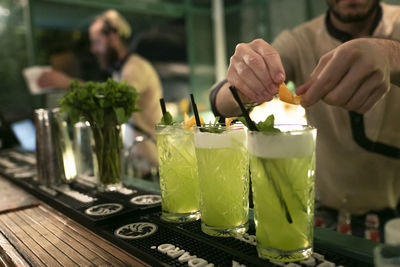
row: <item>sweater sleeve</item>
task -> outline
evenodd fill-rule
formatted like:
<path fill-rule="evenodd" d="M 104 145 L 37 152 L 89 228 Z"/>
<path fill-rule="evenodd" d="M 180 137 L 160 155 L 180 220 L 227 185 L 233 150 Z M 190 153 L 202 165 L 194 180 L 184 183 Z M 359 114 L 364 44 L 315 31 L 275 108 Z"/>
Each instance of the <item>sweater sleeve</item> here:
<path fill-rule="evenodd" d="M 224 121 L 225 118 L 219 112 L 216 107 L 216 96 L 219 91 L 223 85 L 227 82 L 227 79 L 225 79 L 215 85 L 211 90 L 209 97 L 210 97 L 210 103 L 213 114 L 217 117 L 217 116 L 220 117 L 220 121 Z"/>
<path fill-rule="evenodd" d="M 272 43 L 272 46 L 277 50 L 280 55 L 286 74 L 286 81 L 290 80 L 295 81 L 296 79 L 296 75 L 295 66 L 298 65 L 297 42 L 290 30 L 285 30 L 276 37 Z"/>

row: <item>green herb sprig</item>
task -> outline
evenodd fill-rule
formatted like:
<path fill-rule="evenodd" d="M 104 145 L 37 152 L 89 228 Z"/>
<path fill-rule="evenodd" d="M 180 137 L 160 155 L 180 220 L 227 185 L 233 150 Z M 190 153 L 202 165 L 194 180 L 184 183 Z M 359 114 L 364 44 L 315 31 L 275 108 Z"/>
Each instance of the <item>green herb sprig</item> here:
<path fill-rule="evenodd" d="M 259 131 L 264 132 L 281 132 L 279 129 L 274 127 L 275 124 L 274 123 L 275 119 L 273 114 L 271 114 L 263 121 L 257 123 L 256 126 Z M 244 117 L 239 117 L 238 120 L 242 122 L 245 126 L 249 128 L 247 123 Z"/>
<path fill-rule="evenodd" d="M 100 182 L 104 185 L 119 183 L 122 177 L 121 169 L 122 165 L 121 158 L 123 146 L 120 131 L 120 125 L 128 121 L 133 112 L 140 111 L 135 105 L 138 97 L 136 89 L 125 82 L 116 82 L 110 78 L 105 82 L 88 82 L 81 84 L 77 81 L 71 82 L 69 91 L 64 95 L 60 101 L 61 111 L 67 112 L 72 122 L 77 122 L 81 120 L 89 121 L 94 140 L 94 151 L 97 159 L 98 173 Z"/>
<path fill-rule="evenodd" d="M 172 115 L 168 112 L 166 112 L 162 117 L 159 124 L 162 125 L 172 125 L 174 123 Z"/>
<path fill-rule="evenodd" d="M 216 116 L 214 122 L 205 123 L 203 127 L 200 129 L 204 132 L 215 133 L 223 133 L 224 131 L 223 127 L 222 129 L 223 124 L 219 123 L 220 117 L 218 116 Z"/>
<path fill-rule="evenodd" d="M 60 101 L 61 110 L 68 113 L 72 122 L 77 122 L 83 119 L 98 127 L 102 127 L 105 125 L 120 125 L 128 121 L 132 113 L 140 110 L 135 107 L 138 96 L 136 89 L 125 82 L 116 82 L 110 78 L 105 82 L 88 82 L 81 84 L 76 80 L 71 82 L 70 88 Z"/>

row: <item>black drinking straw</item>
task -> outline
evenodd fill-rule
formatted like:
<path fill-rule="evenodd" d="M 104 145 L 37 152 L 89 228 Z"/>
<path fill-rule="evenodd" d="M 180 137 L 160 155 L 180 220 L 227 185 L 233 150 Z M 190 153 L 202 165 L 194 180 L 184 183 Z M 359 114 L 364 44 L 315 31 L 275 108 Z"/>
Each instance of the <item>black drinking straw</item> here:
<path fill-rule="evenodd" d="M 250 130 L 253 131 L 258 131 L 258 129 L 254 122 L 251 119 L 240 98 L 235 87 L 234 86 L 230 86 L 229 88 L 234 98 L 238 104 L 248 125 Z"/>
<path fill-rule="evenodd" d="M 250 130 L 253 131 L 259 131 L 256 125 L 255 124 L 251 119 L 240 98 L 235 87 L 234 86 L 230 86 L 229 88 L 234 98 L 238 104 L 248 125 Z M 276 194 L 277 195 L 282 206 L 284 208 L 287 221 L 291 224 L 293 221 L 289 211 L 286 203 L 283 197 L 282 192 L 278 184 L 276 184 L 274 178 L 270 177 L 272 184 Z M 268 173 L 266 168 L 262 163 L 262 165 L 264 169 L 264 173 Z M 267 175 L 270 176 L 272 175 Z"/>
<path fill-rule="evenodd" d="M 199 128 L 201 125 L 200 118 L 198 112 L 197 106 L 195 102 L 193 94 L 190 94 L 192 106 L 194 112 L 196 123 L 196 124 Z"/>
<path fill-rule="evenodd" d="M 167 113 L 165 103 L 164 98 L 160 98 L 160 104 L 163 116 L 164 115 Z"/>

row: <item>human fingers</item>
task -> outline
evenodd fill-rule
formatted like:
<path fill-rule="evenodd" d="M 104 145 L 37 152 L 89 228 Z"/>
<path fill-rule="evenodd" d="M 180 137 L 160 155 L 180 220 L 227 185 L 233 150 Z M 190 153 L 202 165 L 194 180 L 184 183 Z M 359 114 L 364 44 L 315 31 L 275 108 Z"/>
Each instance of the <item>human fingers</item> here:
<path fill-rule="evenodd" d="M 261 82 L 256 75 L 252 70 L 246 63 L 241 60 L 241 57 L 231 57 L 230 67 L 228 69 L 228 73 L 227 78 L 230 83 L 240 90 L 244 87 L 243 93 L 247 93 L 250 98 L 254 101 L 260 103 L 266 98 L 265 93 L 266 91 Z"/>
<path fill-rule="evenodd" d="M 255 52 L 262 56 L 267 67 L 269 76 L 276 86 L 276 94 L 278 89 L 278 85 L 285 81 L 285 72 L 279 53 L 268 43 L 261 39 L 256 39 L 249 44 Z"/>
<path fill-rule="evenodd" d="M 376 72 L 377 73 L 373 73 L 364 80 L 344 106 L 343 106 L 345 109 L 354 111 L 357 110 L 363 106 L 365 102 L 366 102 L 370 95 L 372 95 L 375 90 L 380 90 L 384 89 L 383 93 L 381 94 L 385 94 L 388 89 L 389 85 L 385 83 L 386 82 L 382 79 L 382 75 L 380 73 Z"/>
<path fill-rule="evenodd" d="M 303 84 L 297 87 L 295 92 L 296 92 L 297 95 L 302 95 L 306 93 L 307 91 L 313 84 L 317 79 L 317 77 L 325 67 L 329 61 L 332 56 L 332 53 L 329 53 L 320 58 L 320 59 L 317 65 L 313 71 L 310 75 L 309 79 Z"/>
<path fill-rule="evenodd" d="M 363 64 L 360 62 L 355 63 L 334 88 L 331 89 L 322 99 L 328 104 L 338 106 L 345 107 L 352 98 L 356 94 L 361 91 L 366 90 L 365 95 L 369 95 L 378 82 L 379 84 L 377 75 L 372 75 L 370 72 L 363 69 Z M 354 105 L 357 105 L 357 103 L 351 102 L 350 107 L 354 109 Z"/>
<path fill-rule="evenodd" d="M 303 95 L 309 88 L 314 83 L 315 79 L 312 77 L 310 78 L 306 81 L 307 82 L 303 84 L 296 88 L 295 91 L 296 95 Z"/>
<path fill-rule="evenodd" d="M 302 103 L 305 108 L 314 104 L 321 99 L 336 87 L 341 80 L 348 71 L 350 67 L 349 60 L 343 57 L 336 53 L 332 54 L 328 54 L 326 58 L 321 58 L 321 65 L 325 65 L 320 67 L 313 73 L 313 77 L 314 81 L 302 98 Z"/>
<path fill-rule="evenodd" d="M 256 88 L 259 94 L 264 97 L 268 97 L 272 94 L 276 94 L 276 90 L 277 86 L 273 81 L 269 74 L 269 71 L 265 62 L 262 56 L 253 50 L 249 45 L 245 44 L 239 44 L 236 49 L 237 58 L 242 60 L 248 67 L 248 68 L 252 70 L 255 76 L 258 80 L 261 83 L 262 87 Z"/>
<path fill-rule="evenodd" d="M 239 76 L 234 68 L 229 68 L 228 70 L 227 79 L 228 83 L 229 83 L 233 86 L 234 86 L 244 95 L 250 99 L 254 102 L 258 102 L 258 97 L 256 93 L 248 87 L 246 83 Z"/>
<path fill-rule="evenodd" d="M 249 83 L 245 81 L 247 80 L 239 76 L 238 75 L 238 80 L 242 85 L 239 89 L 238 87 L 240 95 L 245 95 L 245 96 L 249 94 L 249 92 L 255 92 L 250 88 L 253 88 L 251 84 L 250 86 Z M 268 101 L 272 100 L 274 95 L 271 95 L 265 94 L 261 96 L 260 95 L 256 95 L 254 99 L 250 102 L 257 102 L 255 103 L 261 104 L 267 101 Z M 241 98 L 244 99 L 246 98 Z"/>
<path fill-rule="evenodd" d="M 242 102 L 242 103 L 246 103 L 246 104 L 250 103 L 254 103 L 254 101 L 253 101 L 246 95 L 239 90 L 237 91 L 240 98 Z"/>
<path fill-rule="evenodd" d="M 356 110 L 354 111 L 361 114 L 363 114 L 370 110 L 383 96 L 387 90 L 385 87 L 386 86 L 382 86 L 372 91 L 372 93 L 368 98 L 363 104 L 363 105 Z"/>

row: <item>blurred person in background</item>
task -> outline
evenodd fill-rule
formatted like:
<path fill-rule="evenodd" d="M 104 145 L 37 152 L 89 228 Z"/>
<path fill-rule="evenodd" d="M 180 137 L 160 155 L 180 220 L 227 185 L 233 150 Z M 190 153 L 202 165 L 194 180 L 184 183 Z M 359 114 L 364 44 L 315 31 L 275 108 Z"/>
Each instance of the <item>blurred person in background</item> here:
<path fill-rule="evenodd" d="M 368 150 L 360 146 L 353 133 L 362 129 L 359 124 L 354 127 L 351 121 L 363 117 L 366 135 L 374 141 L 400 148 L 400 125 L 398 117 L 400 113 L 400 6 L 389 5 L 376 0 L 326 0 L 329 8 L 326 13 L 291 30 L 285 30 L 270 44 L 261 39 L 246 43 L 238 44 L 227 71 L 227 79 L 214 85 L 209 95 L 214 115 L 225 117 L 239 116 L 241 112 L 229 89 L 231 85 L 236 87 L 244 103 L 253 106 L 271 100 L 277 94 L 279 83 L 291 80 L 298 86 L 296 93 L 302 96 L 301 104 L 306 110 L 307 122 L 316 127 L 318 131 L 316 154 L 316 182 L 317 198 L 322 208 L 335 214 L 344 211 L 363 221 L 367 213 L 377 213 L 380 217 L 382 227 L 385 220 L 398 216 L 400 196 L 400 152 L 393 156 L 387 151 L 372 151 L 379 145 L 371 145 Z"/>
<path fill-rule="evenodd" d="M 142 135 L 154 140 L 155 132 L 155 126 L 161 119 L 161 113 L 159 105 L 159 100 L 162 96 L 162 88 L 160 80 L 154 68 L 151 63 L 137 54 L 129 52 L 128 43 L 131 37 L 131 28 L 125 19 L 116 10 L 108 10 L 96 18 L 91 24 L 89 30 L 89 34 L 91 45 L 91 52 L 95 55 L 102 70 L 107 71 L 114 80 L 119 81 L 125 81 L 130 85 L 136 88 L 139 95 L 137 106 L 143 110 L 140 112 L 135 112 L 132 116 L 135 129 L 135 137 Z M 38 82 L 40 87 L 50 87 L 67 90 L 71 79 L 74 79 L 61 71 L 53 70 L 42 74 Z M 157 150 L 154 142 L 140 142 L 135 148 L 135 153 L 149 161 L 152 166 L 157 166 Z"/>

